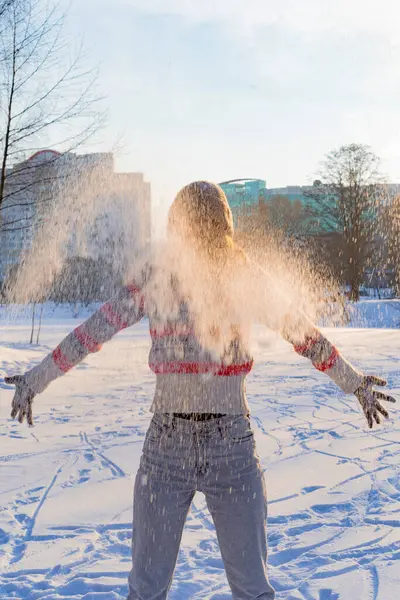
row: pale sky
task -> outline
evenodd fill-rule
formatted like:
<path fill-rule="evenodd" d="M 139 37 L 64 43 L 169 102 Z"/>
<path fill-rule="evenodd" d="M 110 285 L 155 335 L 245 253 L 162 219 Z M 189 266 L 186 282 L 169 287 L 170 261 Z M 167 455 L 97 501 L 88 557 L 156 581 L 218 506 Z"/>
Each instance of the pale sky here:
<path fill-rule="evenodd" d="M 369 144 L 382 159 L 384 171 L 394 183 L 400 181 L 400 13 L 398 0 L 264 0 L 73 0 L 68 26 L 76 36 L 81 35 L 93 62 L 100 62 L 100 85 L 109 107 L 109 124 L 96 150 L 109 150 L 122 135 L 123 145 L 117 156 L 117 170 L 142 171 L 152 184 L 154 205 L 164 211 L 179 188 L 193 179 L 209 179 L 217 182 L 238 177 L 256 177 L 266 179 L 268 187 L 311 183 L 315 177 L 319 163 L 330 149 L 352 142 Z"/>

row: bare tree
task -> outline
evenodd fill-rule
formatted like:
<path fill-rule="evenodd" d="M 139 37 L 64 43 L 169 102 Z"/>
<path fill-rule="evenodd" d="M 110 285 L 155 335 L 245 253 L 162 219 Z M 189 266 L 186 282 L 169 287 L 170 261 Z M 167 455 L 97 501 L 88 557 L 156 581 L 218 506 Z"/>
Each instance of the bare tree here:
<path fill-rule="evenodd" d="M 13 5 L 20 0 L 2 0 L 0 3 L 0 22 Z"/>
<path fill-rule="evenodd" d="M 6 213 L 17 206 L 28 207 L 40 202 L 47 203 L 52 201 L 54 187 L 61 176 L 57 164 L 66 152 L 74 150 L 86 142 L 99 128 L 103 122 L 104 116 L 95 92 L 96 73 L 86 66 L 86 59 L 81 46 L 74 52 L 64 35 L 66 15 L 61 10 L 57 0 L 3 0 L 4 11 L 0 2 L 0 104 L 2 108 L 0 115 L 0 214 L 1 230 L 6 231 L 29 227 L 33 210 L 9 219 Z M 37 165 L 26 160 L 27 156 L 44 149 L 49 143 L 61 153 L 48 155 L 38 177 Z M 38 187 L 42 190 L 39 198 L 30 192 Z"/>
<path fill-rule="evenodd" d="M 360 286 L 363 280 L 365 269 L 370 263 L 377 237 L 377 222 L 376 217 L 383 191 L 383 178 L 379 170 L 380 160 L 366 145 L 351 144 L 332 151 L 327 155 L 320 172 L 320 178 L 306 193 L 315 216 L 319 220 L 321 228 L 331 233 L 332 256 L 338 263 L 343 279 L 350 287 L 350 299 L 358 300 Z"/>
<path fill-rule="evenodd" d="M 280 232 L 286 238 L 293 238 L 300 239 L 305 237 L 310 231 L 309 215 L 306 208 L 299 198 L 293 201 L 284 195 L 277 195 L 266 201 L 264 200 L 260 207 L 261 211 L 264 215 L 264 220 L 266 224 L 274 230 Z"/>
<path fill-rule="evenodd" d="M 285 195 L 276 195 L 267 200 L 261 199 L 258 204 L 251 207 L 247 206 L 238 219 L 238 229 L 247 232 L 257 230 L 260 235 L 263 231 L 267 236 L 274 235 L 279 235 L 283 238 L 288 239 L 304 239 L 310 232 L 310 215 L 307 209 L 299 199 L 292 201 Z"/>
<path fill-rule="evenodd" d="M 383 208 L 380 217 L 380 225 L 382 233 L 382 252 L 381 250 L 382 260 L 387 276 L 388 283 L 393 289 L 396 296 L 400 296 L 400 195 L 394 195 L 394 197 L 389 197 L 389 200 Z"/>

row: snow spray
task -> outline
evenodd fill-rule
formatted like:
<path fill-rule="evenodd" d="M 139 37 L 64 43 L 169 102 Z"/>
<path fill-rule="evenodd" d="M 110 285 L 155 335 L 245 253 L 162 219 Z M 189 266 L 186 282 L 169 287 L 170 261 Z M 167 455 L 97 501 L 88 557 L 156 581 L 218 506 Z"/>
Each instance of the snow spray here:
<path fill-rule="evenodd" d="M 207 253 L 200 256 L 189 239 L 170 234 L 166 240 L 153 242 L 151 248 L 144 249 L 140 211 L 133 212 L 131 203 L 119 201 L 126 189 L 115 190 L 108 172 L 97 165 L 86 166 L 81 172 L 68 173 L 53 190 L 54 200 L 37 230 L 32 246 L 22 259 L 13 284 L 10 288 L 8 300 L 24 304 L 43 301 L 48 298 L 54 282 L 70 256 L 88 256 L 101 257 L 111 265 L 117 283 L 130 282 L 149 259 L 155 267 L 153 279 L 147 291 L 160 317 L 164 320 L 173 319 L 178 309 L 174 288 L 171 284 L 171 276 L 176 276 L 180 283 L 180 292 L 188 301 L 196 322 L 198 335 L 204 345 L 217 354 L 221 353 L 232 333 L 232 325 L 248 337 L 249 322 L 256 320 L 274 331 L 279 331 L 286 316 L 295 308 L 306 313 L 312 321 L 335 324 L 343 320 L 343 303 L 333 277 L 317 267 L 311 260 L 304 245 L 300 248 L 276 232 L 261 236 L 257 231 L 245 234 L 239 231 L 235 236 L 235 247 L 244 249 L 244 254 L 239 252 L 229 267 L 212 267 Z M 74 286 L 74 282 L 65 281 L 64 285 Z"/>

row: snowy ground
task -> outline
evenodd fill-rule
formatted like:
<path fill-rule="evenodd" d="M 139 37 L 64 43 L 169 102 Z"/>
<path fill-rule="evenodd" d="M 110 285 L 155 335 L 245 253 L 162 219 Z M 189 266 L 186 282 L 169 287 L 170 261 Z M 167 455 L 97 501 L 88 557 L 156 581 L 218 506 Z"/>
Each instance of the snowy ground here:
<path fill-rule="evenodd" d="M 147 367 L 148 340 L 145 322 L 119 335 L 99 353 L 53 385 L 35 402 L 36 427 L 32 430 L 8 419 L 12 391 L 0 381 L 0 599 L 125 599 L 130 554 L 132 486 L 147 425 L 154 380 Z M 315 371 L 285 343 L 258 330 L 253 351 L 258 362 L 247 384 L 259 456 L 266 473 L 269 498 L 269 572 L 279 600 L 391 600 L 400 597 L 400 419 L 394 407 L 391 422 L 369 433 L 354 400 L 339 393 L 327 377 Z M 214 530 L 202 494 L 197 496 L 188 519 L 170 600 L 229 600 L 230 596 Z M 400 337 L 398 329 L 345 329 L 329 330 L 329 335 L 355 364 L 373 373 L 388 375 L 392 391 L 400 397 Z M 21 371 L 32 365 L 78 323 L 74 319 L 45 320 L 41 347 L 27 348 L 28 326 L 2 323 L 0 334 L 0 376 Z"/>

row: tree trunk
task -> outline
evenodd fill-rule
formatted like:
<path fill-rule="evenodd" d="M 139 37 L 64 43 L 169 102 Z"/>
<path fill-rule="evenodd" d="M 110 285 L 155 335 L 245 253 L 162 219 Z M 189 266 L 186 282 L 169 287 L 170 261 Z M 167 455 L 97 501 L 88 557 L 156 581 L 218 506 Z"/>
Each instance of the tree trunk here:
<path fill-rule="evenodd" d="M 14 28 L 13 37 L 13 47 L 12 70 L 9 95 L 7 107 L 6 126 L 6 130 L 4 140 L 4 146 L 1 166 L 0 183 L 0 206 L 3 204 L 6 176 L 6 172 L 10 148 L 10 141 L 12 117 L 13 111 L 15 86 L 16 70 L 16 32 Z"/>
<path fill-rule="evenodd" d="M 30 342 L 28 343 L 32 344 L 33 343 L 33 339 L 35 327 L 35 316 L 36 304 L 34 301 L 32 308 L 32 314 L 31 331 Z"/>
<path fill-rule="evenodd" d="M 37 333 L 36 342 L 37 346 L 39 343 L 39 339 L 41 331 L 42 320 L 44 307 L 44 306 L 43 302 L 41 305 L 39 323 Z"/>

